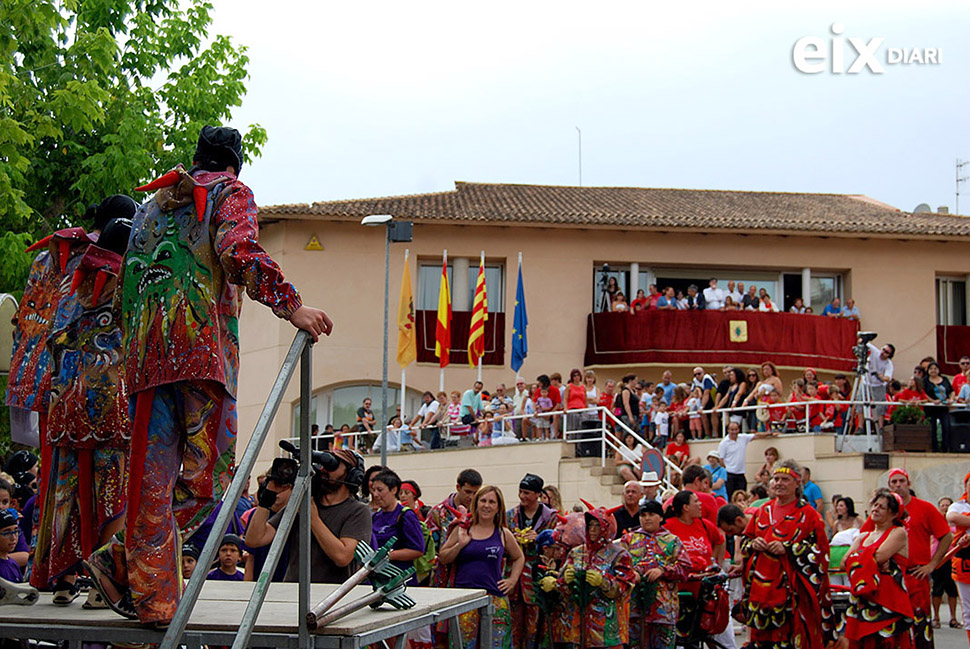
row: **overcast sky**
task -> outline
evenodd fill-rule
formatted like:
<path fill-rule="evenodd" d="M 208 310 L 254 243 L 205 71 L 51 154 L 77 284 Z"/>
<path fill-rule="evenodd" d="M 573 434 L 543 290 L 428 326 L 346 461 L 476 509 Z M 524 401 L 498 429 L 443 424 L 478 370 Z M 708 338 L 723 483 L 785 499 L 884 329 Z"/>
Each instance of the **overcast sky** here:
<path fill-rule="evenodd" d="M 234 113 L 236 127 L 259 121 L 268 131 L 269 145 L 244 177 L 263 205 L 453 190 L 455 181 L 579 185 L 577 126 L 582 130 L 582 184 L 587 185 L 807 192 L 862 193 L 907 211 L 922 202 L 954 208 L 955 158 L 970 158 L 970 54 L 970 5 L 964 2 L 836 2 L 541 2 L 381 1 L 215 0 L 214 29 L 249 47 L 251 77 L 243 106 Z M 793 65 L 793 45 L 804 36 L 820 36 L 828 49 L 836 21 L 845 27 L 840 38 L 885 39 L 874 55 L 884 74 L 804 74 Z M 888 48 L 942 49 L 941 65 L 887 65 Z M 844 68 L 856 61 L 855 48 L 845 42 Z M 970 213 L 970 186 L 967 182 L 961 212 Z"/>

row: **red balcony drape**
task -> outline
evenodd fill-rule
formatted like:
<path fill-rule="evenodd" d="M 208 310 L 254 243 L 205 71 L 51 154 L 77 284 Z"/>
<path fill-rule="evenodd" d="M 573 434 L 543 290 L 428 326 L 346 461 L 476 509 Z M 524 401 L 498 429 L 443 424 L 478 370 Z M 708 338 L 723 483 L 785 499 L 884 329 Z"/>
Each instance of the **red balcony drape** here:
<path fill-rule="evenodd" d="M 857 321 L 811 315 L 779 313 L 703 311 L 648 311 L 632 315 L 628 313 L 595 313 L 588 316 L 585 365 L 625 365 L 651 363 L 741 364 L 755 366 L 765 360 L 770 360 L 779 366 L 816 368 L 837 371 L 853 371 L 856 364 L 851 348 L 855 345 L 859 326 Z M 731 342 L 732 322 L 746 322 L 747 340 L 743 342 Z"/>
<path fill-rule="evenodd" d="M 943 373 L 952 376 L 960 372 L 959 358 L 964 355 L 970 355 L 970 326 L 938 325 L 936 329 L 937 349 L 936 358 L 942 369 Z"/>

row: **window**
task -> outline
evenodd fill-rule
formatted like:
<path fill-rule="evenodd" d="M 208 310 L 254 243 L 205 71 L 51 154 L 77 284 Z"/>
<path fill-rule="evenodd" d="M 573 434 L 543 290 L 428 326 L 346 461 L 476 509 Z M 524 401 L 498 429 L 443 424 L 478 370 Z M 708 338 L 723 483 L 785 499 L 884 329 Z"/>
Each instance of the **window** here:
<path fill-rule="evenodd" d="M 310 423 L 319 425 L 321 430 L 328 424 L 333 424 L 337 430 L 345 423 L 353 427 L 356 423 L 356 412 L 366 397 L 372 400 L 372 410 L 379 421 L 381 414 L 381 384 L 348 385 L 321 391 L 312 396 Z M 402 413 L 409 418 L 420 408 L 422 392 L 407 387 L 406 405 Z M 388 419 L 394 416 L 400 400 L 400 387 L 388 386 Z M 299 437 L 300 406 L 298 402 L 293 407 L 293 415 L 291 433 L 293 437 Z"/>
<path fill-rule="evenodd" d="M 937 279 L 937 325 L 967 325 L 966 300 L 966 280 L 942 277 Z"/>
<path fill-rule="evenodd" d="M 626 298 L 627 303 L 631 302 L 633 298 L 629 293 L 629 278 L 630 272 L 628 268 L 618 268 L 611 265 L 609 271 L 604 274 L 602 266 L 595 266 L 593 275 L 594 287 L 593 304 L 594 312 L 610 311 L 610 299 L 605 289 L 608 282 L 612 279 L 617 283 L 619 290 L 623 292 Z"/>
<path fill-rule="evenodd" d="M 442 263 L 420 262 L 418 270 L 418 277 L 416 309 L 437 311 L 438 305 Z M 486 261 L 485 268 L 486 289 L 488 301 L 488 310 L 491 314 L 504 312 L 505 281 L 504 264 Z M 453 261 L 449 259 L 447 272 L 453 310 L 463 310 L 455 307 L 456 304 L 465 304 L 467 299 L 468 310 L 472 309 L 478 273 L 478 259 L 469 260 L 467 288 L 455 287 Z M 461 288 L 467 292 L 459 296 L 457 291 Z"/>
<path fill-rule="evenodd" d="M 830 304 L 834 298 L 839 297 L 841 300 L 841 286 L 840 277 L 836 276 L 820 276 L 813 273 L 810 280 L 811 292 L 811 302 L 814 312 L 820 313 L 825 306 Z"/>

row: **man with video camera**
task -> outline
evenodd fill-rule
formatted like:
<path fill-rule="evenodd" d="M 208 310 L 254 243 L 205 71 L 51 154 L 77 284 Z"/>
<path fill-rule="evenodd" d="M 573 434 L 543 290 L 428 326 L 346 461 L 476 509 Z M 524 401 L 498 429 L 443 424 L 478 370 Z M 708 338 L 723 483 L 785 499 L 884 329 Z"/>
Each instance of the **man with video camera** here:
<path fill-rule="evenodd" d="M 372 520 L 369 508 L 354 497 L 363 481 L 364 462 L 361 456 L 347 448 L 327 452 L 313 452 L 314 473 L 311 484 L 312 501 L 310 525 L 312 536 L 310 564 L 310 574 L 312 583 L 342 583 L 354 572 L 354 554 L 358 541 L 371 541 Z M 257 509 L 252 515 L 244 542 L 255 549 L 272 543 L 283 515 L 282 509 L 274 512 L 279 494 L 271 488 L 277 485 L 275 478 L 260 491 Z M 297 582 L 299 577 L 299 544 L 296 539 L 300 525 L 295 523 L 288 541 L 290 550 L 284 580 L 288 582 Z"/>

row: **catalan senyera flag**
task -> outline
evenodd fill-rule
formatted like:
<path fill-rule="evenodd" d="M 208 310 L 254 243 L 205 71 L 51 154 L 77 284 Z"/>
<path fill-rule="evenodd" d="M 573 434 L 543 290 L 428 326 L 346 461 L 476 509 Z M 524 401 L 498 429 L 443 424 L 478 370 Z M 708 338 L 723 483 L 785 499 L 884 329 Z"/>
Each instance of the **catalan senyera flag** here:
<path fill-rule="evenodd" d="M 398 318 L 398 331 L 397 362 L 402 369 L 416 360 L 416 347 L 415 318 L 409 266 L 405 259 L 399 305 Z"/>
<path fill-rule="evenodd" d="M 435 354 L 439 359 L 439 364 L 442 369 L 449 364 L 449 352 L 451 336 L 451 331 L 450 327 L 452 315 L 450 293 L 447 272 L 447 263 L 443 261 L 443 268 L 439 291 L 439 296 L 435 334 Z"/>
<path fill-rule="evenodd" d="M 473 306 L 468 345 L 468 359 L 471 367 L 477 367 L 485 351 L 485 338 L 484 323 L 488 320 L 487 299 L 484 263 L 482 259 L 477 278 Z"/>

